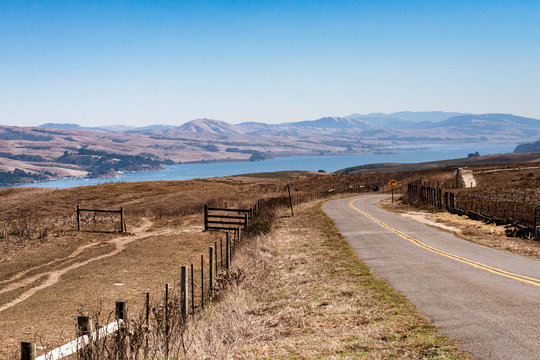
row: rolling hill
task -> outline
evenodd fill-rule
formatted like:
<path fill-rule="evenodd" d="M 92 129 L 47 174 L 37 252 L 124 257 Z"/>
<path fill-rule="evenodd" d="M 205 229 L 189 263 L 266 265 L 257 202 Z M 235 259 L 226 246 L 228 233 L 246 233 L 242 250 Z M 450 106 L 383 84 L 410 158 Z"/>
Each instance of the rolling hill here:
<path fill-rule="evenodd" d="M 207 119 L 196 119 L 179 126 L 159 125 L 140 127 L 111 126 L 96 128 L 85 128 L 75 124 L 45 124 L 40 127 L 24 127 L 0 126 L 0 172 L 4 179 L 27 181 L 75 176 L 99 176 L 117 171 L 136 171 L 159 168 L 160 165 L 183 162 L 249 160 L 255 154 L 265 154 L 265 158 L 289 156 L 358 154 L 371 154 L 391 151 L 391 147 L 410 146 L 423 146 L 434 143 L 447 144 L 496 143 L 517 144 L 528 138 L 540 138 L 540 120 L 505 114 L 467 114 L 440 112 L 400 112 L 389 114 L 355 114 L 344 117 L 324 117 L 319 119 L 277 124 L 249 122 L 234 125 L 223 121 Z M 534 145 L 522 145 L 516 150 L 528 149 Z"/>

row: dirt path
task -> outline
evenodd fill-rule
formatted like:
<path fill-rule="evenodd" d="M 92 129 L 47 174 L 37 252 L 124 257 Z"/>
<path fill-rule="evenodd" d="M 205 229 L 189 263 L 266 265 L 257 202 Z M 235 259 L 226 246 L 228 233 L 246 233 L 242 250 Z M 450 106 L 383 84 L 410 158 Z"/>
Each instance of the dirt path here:
<path fill-rule="evenodd" d="M 66 257 L 28 269 L 14 275 L 10 278 L 1 282 L 0 284 L 10 284 L 0 289 L 0 294 L 19 289 L 32 284 L 45 277 L 45 281 L 27 290 L 9 302 L 0 306 L 0 312 L 1 312 L 22 302 L 29 298 L 38 292 L 57 283 L 60 279 L 62 275 L 70 271 L 96 261 L 116 255 L 125 249 L 128 244 L 151 236 L 162 235 L 170 233 L 170 229 L 152 232 L 145 232 L 151 227 L 152 223 L 149 219 L 143 219 L 143 224 L 134 230 L 132 234 L 116 238 L 107 242 L 103 243 L 86 244 L 76 249 L 73 253 Z M 27 274 L 32 271 L 50 265 L 67 261 L 75 258 L 87 249 L 104 244 L 110 244 L 114 245 L 114 249 L 110 252 L 77 262 L 71 264 L 63 268 L 42 272 L 27 278 L 23 278 Z"/>
<path fill-rule="evenodd" d="M 473 174 L 473 171 L 468 169 L 460 168 L 459 170 L 462 178 L 464 182 L 466 188 L 475 187 L 476 187 L 476 182 L 475 178 Z"/>

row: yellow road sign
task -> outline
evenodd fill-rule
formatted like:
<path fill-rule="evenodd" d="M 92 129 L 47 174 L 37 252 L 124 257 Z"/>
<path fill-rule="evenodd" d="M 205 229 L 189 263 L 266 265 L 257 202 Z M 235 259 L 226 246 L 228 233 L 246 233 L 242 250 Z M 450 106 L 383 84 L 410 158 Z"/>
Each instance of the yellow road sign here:
<path fill-rule="evenodd" d="M 397 181 L 395 179 L 391 179 L 393 180 L 390 180 L 388 184 L 389 184 L 391 188 L 393 188 L 397 185 Z"/>

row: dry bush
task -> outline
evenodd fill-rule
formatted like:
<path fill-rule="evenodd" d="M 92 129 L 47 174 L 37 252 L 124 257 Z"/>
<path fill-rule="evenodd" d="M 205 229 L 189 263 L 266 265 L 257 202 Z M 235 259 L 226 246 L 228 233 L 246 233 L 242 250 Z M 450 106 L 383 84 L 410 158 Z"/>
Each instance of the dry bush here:
<path fill-rule="evenodd" d="M 0 221 L 0 242 L 6 246 L 10 244 L 16 246 L 26 246 L 36 241 L 40 242 L 46 240 L 51 233 L 63 233 L 67 231 L 73 230 L 76 226 L 75 216 L 71 214 L 59 217 L 37 217 L 29 212 L 22 212 L 10 218 L 6 218 Z"/>
<path fill-rule="evenodd" d="M 101 213 L 93 212 L 81 212 L 80 218 L 82 231 L 101 232 L 116 232 L 120 231 L 120 214 Z M 76 229 L 76 221 L 74 225 Z"/>

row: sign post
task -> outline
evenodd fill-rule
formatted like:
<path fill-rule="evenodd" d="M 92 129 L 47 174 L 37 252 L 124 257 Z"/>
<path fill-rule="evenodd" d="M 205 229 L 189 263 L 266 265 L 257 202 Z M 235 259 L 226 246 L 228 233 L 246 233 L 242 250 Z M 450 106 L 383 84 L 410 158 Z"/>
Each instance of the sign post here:
<path fill-rule="evenodd" d="M 397 181 L 395 179 L 391 179 L 393 180 L 390 180 L 388 184 L 390 185 L 392 193 L 392 203 L 394 203 L 394 189 L 397 184 Z"/>

